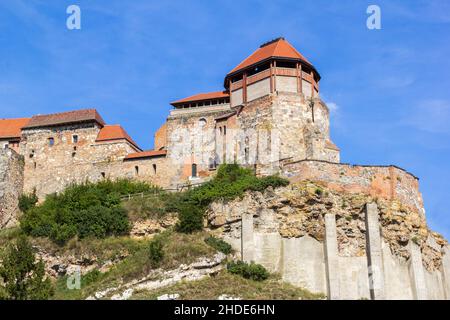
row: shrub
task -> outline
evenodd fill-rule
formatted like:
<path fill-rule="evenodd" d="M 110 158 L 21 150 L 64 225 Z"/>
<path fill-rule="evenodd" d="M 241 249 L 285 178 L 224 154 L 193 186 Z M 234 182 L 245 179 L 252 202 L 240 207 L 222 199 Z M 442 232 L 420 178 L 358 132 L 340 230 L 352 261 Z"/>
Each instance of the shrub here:
<path fill-rule="evenodd" d="M 19 198 L 19 204 L 18 204 L 20 211 L 24 213 L 26 212 L 35 206 L 38 201 L 38 197 L 36 195 L 36 190 L 35 190 L 30 194 L 22 194 Z"/>
<path fill-rule="evenodd" d="M 203 226 L 203 209 L 198 207 L 192 204 L 186 203 L 181 206 L 179 213 L 179 220 L 176 226 L 176 231 L 189 234 L 191 233 L 202 230 Z"/>
<path fill-rule="evenodd" d="M 236 262 L 231 262 L 227 264 L 227 269 L 229 273 L 241 275 L 242 277 L 256 281 L 261 281 L 266 280 L 269 276 L 269 272 L 261 265 L 253 263 L 253 262 L 249 264 L 242 261 Z"/>
<path fill-rule="evenodd" d="M 276 176 L 271 176 L 259 178 L 254 175 L 253 171 L 243 168 L 236 164 L 224 164 L 219 167 L 217 174 L 212 180 L 196 188 L 190 190 L 179 196 L 172 202 L 171 206 L 179 215 L 180 221 L 176 229 L 181 232 L 192 232 L 197 230 L 201 230 L 203 222 L 203 214 L 208 205 L 214 201 L 221 199 L 226 200 L 231 200 L 244 195 L 245 191 L 251 190 L 254 191 L 262 191 L 270 186 L 275 188 L 288 185 L 290 181 Z"/>
<path fill-rule="evenodd" d="M 42 204 L 28 209 L 21 218 L 20 224 L 22 229 L 26 234 L 36 237 L 48 237 L 59 244 L 63 244 L 73 237 L 86 238 L 86 237 L 103 238 L 107 236 L 115 236 L 127 234 L 131 228 L 127 213 L 121 206 L 121 197 L 130 193 L 148 192 L 158 190 L 153 186 L 140 182 L 134 182 L 126 180 L 111 181 L 107 180 L 95 184 L 89 182 L 79 185 L 69 186 L 62 194 L 48 196 Z"/>
<path fill-rule="evenodd" d="M 152 267 L 156 267 L 160 265 L 161 262 L 164 257 L 163 245 L 161 240 L 157 239 L 155 239 L 149 243 L 149 255 L 150 263 Z"/>
<path fill-rule="evenodd" d="M 9 244 L 2 259 L 2 265 L 0 265 L 0 283 L 3 282 L 3 289 L 1 290 L 2 298 L 10 300 L 47 300 L 53 293 L 53 288 L 49 279 L 45 277 L 44 263 L 42 261 L 36 262 L 32 246 L 23 235 L 13 243 Z"/>
<path fill-rule="evenodd" d="M 209 236 L 209 237 L 205 239 L 205 243 L 209 244 L 208 245 L 221 252 L 228 255 L 229 254 L 232 252 L 232 248 L 230 244 L 227 243 L 221 239 L 217 238 L 213 236 Z"/>

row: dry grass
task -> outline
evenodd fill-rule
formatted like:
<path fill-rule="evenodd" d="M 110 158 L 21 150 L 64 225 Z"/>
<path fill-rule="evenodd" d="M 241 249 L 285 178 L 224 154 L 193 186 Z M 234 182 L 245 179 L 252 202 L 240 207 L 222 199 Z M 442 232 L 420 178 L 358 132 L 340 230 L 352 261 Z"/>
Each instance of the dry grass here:
<path fill-rule="evenodd" d="M 323 299 L 325 295 L 314 294 L 304 289 L 299 288 L 283 282 L 276 276 L 271 276 L 268 280 L 260 282 L 245 279 L 239 276 L 230 274 L 226 271 L 222 271 L 217 275 L 213 277 L 209 277 L 199 281 L 187 282 L 182 282 L 173 286 L 151 291 L 146 291 L 136 292 L 131 299 L 140 300 L 153 300 L 162 295 L 167 294 L 180 294 L 180 300 L 216 300 L 219 296 L 224 294 L 235 297 L 239 297 L 246 300 L 310 300 Z"/>

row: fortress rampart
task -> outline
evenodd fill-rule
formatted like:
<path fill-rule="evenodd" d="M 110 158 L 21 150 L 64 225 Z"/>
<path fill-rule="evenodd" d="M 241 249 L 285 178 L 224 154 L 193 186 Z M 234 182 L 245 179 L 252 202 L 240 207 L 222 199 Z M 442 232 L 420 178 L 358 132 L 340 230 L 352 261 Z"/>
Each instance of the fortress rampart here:
<path fill-rule="evenodd" d="M 374 198 L 381 198 L 387 200 L 397 200 L 405 206 L 424 216 L 425 215 L 422 196 L 419 190 L 419 179 L 412 174 L 396 166 L 355 165 L 317 160 L 303 160 L 294 162 L 288 162 L 283 165 L 281 170 L 282 174 L 294 182 L 305 180 L 316 181 L 324 183 L 327 187 L 338 192 L 355 193 L 361 193 L 366 194 Z"/>

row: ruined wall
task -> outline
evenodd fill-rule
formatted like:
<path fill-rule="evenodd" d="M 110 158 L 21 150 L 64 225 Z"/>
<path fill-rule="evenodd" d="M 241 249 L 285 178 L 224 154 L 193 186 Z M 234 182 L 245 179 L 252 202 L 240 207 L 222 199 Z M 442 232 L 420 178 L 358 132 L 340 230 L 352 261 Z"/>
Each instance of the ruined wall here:
<path fill-rule="evenodd" d="M 344 164 L 332 163 L 324 161 L 308 160 L 302 160 L 300 161 L 288 163 L 283 166 L 282 174 L 294 182 L 304 180 L 319 181 L 325 183 L 328 188 L 338 191 L 353 193 L 364 193 L 372 196 L 390 200 L 399 200 L 403 205 L 424 215 L 422 195 L 419 191 L 419 183 L 418 178 L 400 168 L 393 166 L 364 166 Z"/>
<path fill-rule="evenodd" d="M 8 227 L 12 227 L 16 225 L 19 212 L 18 205 L 18 199 L 23 190 L 23 157 L 16 153 L 15 151 L 7 149 L 2 149 L 0 152 L 0 229 Z"/>
<path fill-rule="evenodd" d="M 318 293 L 326 293 L 329 299 L 448 299 L 450 260 L 448 243 L 439 235 L 428 230 L 425 219 L 413 211 L 407 211 L 394 201 L 376 199 L 366 194 L 337 192 L 318 184 L 305 181 L 262 193 L 249 191 L 243 198 L 228 202 L 217 202 L 212 204 L 207 212 L 208 224 L 216 234 L 231 244 L 241 255 L 243 260 L 261 263 L 271 271 L 280 273 L 284 280 Z"/>

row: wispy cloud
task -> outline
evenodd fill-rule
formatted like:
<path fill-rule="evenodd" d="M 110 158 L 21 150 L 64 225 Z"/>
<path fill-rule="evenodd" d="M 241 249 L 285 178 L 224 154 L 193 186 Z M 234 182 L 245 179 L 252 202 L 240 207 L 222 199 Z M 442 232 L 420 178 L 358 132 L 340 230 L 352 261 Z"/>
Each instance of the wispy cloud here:
<path fill-rule="evenodd" d="M 426 100 L 419 103 L 410 110 L 409 114 L 404 117 L 404 124 L 412 126 L 420 130 L 432 133 L 441 133 L 450 134 L 450 101 L 439 99 L 434 99 L 430 100 Z"/>

